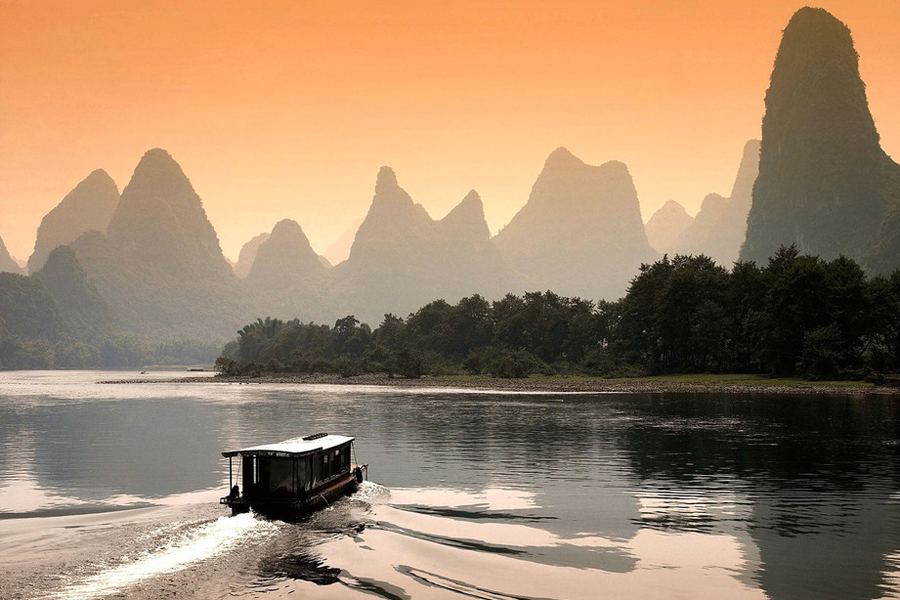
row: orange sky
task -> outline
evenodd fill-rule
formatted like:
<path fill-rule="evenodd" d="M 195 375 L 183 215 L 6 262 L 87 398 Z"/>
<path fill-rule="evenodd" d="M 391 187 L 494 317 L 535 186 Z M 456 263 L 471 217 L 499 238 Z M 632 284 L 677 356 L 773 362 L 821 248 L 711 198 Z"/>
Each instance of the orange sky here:
<path fill-rule="evenodd" d="M 0 0 L 0 236 L 17 258 L 28 258 L 41 217 L 93 169 L 105 168 L 122 189 L 144 151 L 154 146 L 167 149 L 191 178 L 228 256 L 235 259 L 241 244 L 283 218 L 297 219 L 320 253 L 369 207 L 379 165 L 394 166 L 401 185 L 435 217 L 442 217 L 473 187 L 481 193 L 492 231 L 504 225 L 525 202 L 546 155 L 563 145 L 588 163 L 623 160 L 633 175 L 646 219 L 669 198 L 695 212 L 707 192 L 729 193 L 744 141 L 759 136 L 765 90 L 783 27 L 802 3 L 779 0 L 735 0 L 523 1 L 260 0 L 255 2 L 176 0 Z M 900 159 L 900 0 L 825 0 L 818 3 L 847 24 L 853 32 L 870 103 L 886 152 Z"/>

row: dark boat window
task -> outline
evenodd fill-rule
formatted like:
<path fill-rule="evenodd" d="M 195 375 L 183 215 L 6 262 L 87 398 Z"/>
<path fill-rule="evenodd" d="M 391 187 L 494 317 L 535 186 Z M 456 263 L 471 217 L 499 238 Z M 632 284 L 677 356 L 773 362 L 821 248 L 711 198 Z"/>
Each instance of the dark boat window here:
<path fill-rule="evenodd" d="M 259 493 L 265 495 L 270 491 L 270 462 L 262 457 L 257 457 L 256 461 L 257 475 L 256 479 L 257 487 Z"/>
<path fill-rule="evenodd" d="M 294 493 L 293 473 L 294 469 L 292 458 L 272 457 L 265 457 L 260 459 L 261 471 L 260 482 L 266 492 L 274 495 Z M 263 482 L 263 474 L 266 478 Z"/>
<path fill-rule="evenodd" d="M 251 456 L 241 456 L 242 482 L 242 486 L 245 495 L 252 495 L 254 490 L 255 490 L 254 485 L 256 481 L 255 466 L 255 457 Z"/>
<path fill-rule="evenodd" d="M 322 462 L 321 455 L 315 455 L 311 457 L 312 467 L 312 485 L 314 486 L 318 484 L 323 478 L 322 469 Z"/>
<path fill-rule="evenodd" d="M 341 449 L 341 472 L 345 472 L 350 470 L 350 448 L 348 444 Z"/>
<path fill-rule="evenodd" d="M 309 490 L 311 486 L 311 475 L 310 471 L 311 461 L 306 457 L 295 459 L 295 473 L 296 481 L 295 488 L 297 491 L 304 490 Z"/>

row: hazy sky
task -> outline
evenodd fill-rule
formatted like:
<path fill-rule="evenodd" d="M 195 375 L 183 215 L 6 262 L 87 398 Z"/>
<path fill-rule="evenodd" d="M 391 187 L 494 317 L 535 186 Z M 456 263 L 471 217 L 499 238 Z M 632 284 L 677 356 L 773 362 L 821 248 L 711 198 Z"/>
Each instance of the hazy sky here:
<path fill-rule="evenodd" d="M 474 187 L 481 194 L 492 231 L 504 225 L 524 203 L 548 153 L 562 145 L 592 165 L 616 158 L 629 165 L 646 219 L 669 198 L 695 212 L 707 192 L 729 193 L 745 140 L 759 136 L 765 90 L 783 28 L 802 2 L 771 0 L 494 1 L 220 0 L 0 0 L 0 236 L 19 259 L 30 256 L 39 219 L 95 168 L 105 168 L 123 189 L 142 154 L 151 147 L 165 147 L 181 165 L 197 190 L 228 256 L 235 259 L 241 244 L 285 217 L 297 220 L 320 253 L 368 208 L 379 166 L 394 166 L 401 185 L 436 218 L 442 217 Z M 900 0 L 824 0 L 818 3 L 847 24 L 853 33 L 872 109 L 886 152 L 900 159 Z"/>

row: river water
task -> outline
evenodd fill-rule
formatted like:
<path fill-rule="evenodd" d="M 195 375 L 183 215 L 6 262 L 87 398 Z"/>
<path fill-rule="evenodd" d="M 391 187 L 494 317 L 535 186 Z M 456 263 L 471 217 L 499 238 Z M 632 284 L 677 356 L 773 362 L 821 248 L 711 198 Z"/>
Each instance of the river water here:
<path fill-rule="evenodd" d="M 135 374 L 92 372 L 0 372 L 0 598 L 206 598 L 561 599 L 688 598 L 857 599 L 900 598 L 900 401 L 895 397 L 832 397 L 636 394 L 516 394 L 465 390 L 163 382 L 182 373 L 151 373 L 156 383 L 100 384 Z M 368 463 L 370 480 L 354 495 L 302 522 L 291 524 L 243 515 L 233 517 L 217 503 L 228 487 L 228 465 L 220 451 L 322 431 L 355 436 L 356 460 Z"/>

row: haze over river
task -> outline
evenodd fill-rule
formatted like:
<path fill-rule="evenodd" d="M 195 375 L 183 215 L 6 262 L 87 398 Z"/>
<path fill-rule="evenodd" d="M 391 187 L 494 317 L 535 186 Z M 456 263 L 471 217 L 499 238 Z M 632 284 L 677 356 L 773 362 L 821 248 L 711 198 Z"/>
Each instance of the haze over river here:
<path fill-rule="evenodd" d="M 119 372 L 1 372 L 0 377 L 0 598 L 208 598 L 561 599 L 688 598 L 857 599 L 900 598 L 900 399 L 887 397 L 835 397 L 510 393 L 349 386 L 203 383 L 101 384 L 96 382 L 138 376 Z M 217 502 L 228 489 L 228 464 L 220 451 L 322 431 L 356 436 L 356 460 L 369 464 L 369 481 L 356 495 L 293 525 L 230 513 Z M 163 379 L 185 373 L 153 373 L 149 377 Z"/>

